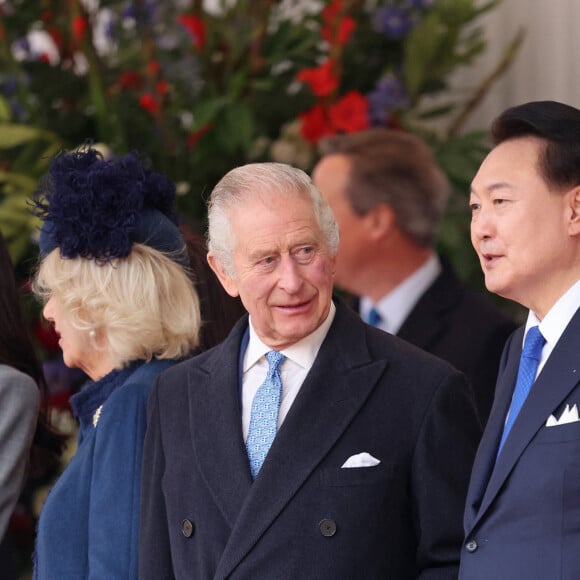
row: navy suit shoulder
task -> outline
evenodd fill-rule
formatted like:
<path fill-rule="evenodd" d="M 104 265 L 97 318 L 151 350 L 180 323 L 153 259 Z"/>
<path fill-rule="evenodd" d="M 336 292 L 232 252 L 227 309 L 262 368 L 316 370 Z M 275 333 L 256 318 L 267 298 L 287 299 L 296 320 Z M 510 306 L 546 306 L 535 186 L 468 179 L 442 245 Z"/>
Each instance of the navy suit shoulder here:
<path fill-rule="evenodd" d="M 518 325 L 505 314 L 489 299 L 464 285 L 460 280 L 448 261 L 442 257 L 443 270 L 433 284 L 423 295 L 413 309 L 398 332 L 398 336 L 435 355 L 449 362 L 458 369 L 465 373 L 474 390 L 476 403 L 482 424 L 486 423 L 492 406 L 500 358 L 506 340 Z"/>

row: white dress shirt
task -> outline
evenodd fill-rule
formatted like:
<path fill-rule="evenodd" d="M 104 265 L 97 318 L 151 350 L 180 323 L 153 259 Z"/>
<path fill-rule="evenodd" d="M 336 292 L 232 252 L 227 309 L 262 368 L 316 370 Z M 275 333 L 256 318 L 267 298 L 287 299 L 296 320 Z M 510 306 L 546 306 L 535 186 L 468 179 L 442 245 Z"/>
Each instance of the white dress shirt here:
<path fill-rule="evenodd" d="M 542 321 L 539 321 L 535 314 L 531 310 L 528 315 L 524 336 L 525 337 L 529 328 L 538 324 L 539 329 L 546 341 L 543 349 L 536 376 L 540 373 L 555 346 L 576 312 L 580 307 L 580 281 L 578 281 L 563 295 L 558 300 L 548 312 Z"/>
<path fill-rule="evenodd" d="M 436 254 L 432 254 L 428 260 L 417 270 L 392 291 L 380 300 L 377 304 L 373 304 L 372 300 L 366 296 L 361 297 L 359 310 L 363 320 L 367 321 L 370 310 L 373 306 L 381 316 L 381 322 L 375 326 L 392 334 L 396 334 L 418 301 L 439 275 L 442 269 L 440 261 Z"/>
<path fill-rule="evenodd" d="M 287 357 L 281 366 L 280 371 L 283 388 L 278 418 L 278 429 L 284 420 L 317 356 L 319 350 L 334 319 L 336 308 L 332 301 L 330 310 L 326 319 L 313 333 L 287 348 L 279 351 Z M 273 350 L 260 340 L 253 327 L 251 316 L 249 322 L 249 341 L 243 360 L 242 407 L 242 422 L 244 442 L 247 438 L 251 413 L 252 401 L 259 387 L 266 378 L 268 370 L 268 363 L 265 357 L 266 353 Z"/>

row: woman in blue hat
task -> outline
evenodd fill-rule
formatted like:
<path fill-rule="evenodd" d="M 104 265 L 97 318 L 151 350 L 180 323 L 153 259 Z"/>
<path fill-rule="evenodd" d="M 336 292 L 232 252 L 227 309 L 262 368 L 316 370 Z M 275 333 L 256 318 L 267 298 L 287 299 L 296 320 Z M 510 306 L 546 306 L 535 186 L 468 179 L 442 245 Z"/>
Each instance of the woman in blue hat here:
<path fill-rule="evenodd" d="M 157 374 L 193 352 L 198 343 L 200 323 L 199 301 L 190 277 L 186 247 L 176 222 L 174 207 L 175 187 L 168 179 L 146 167 L 134 153 L 107 161 L 92 147 L 54 158 L 35 202 L 43 223 L 39 240 L 42 259 L 34 283 L 34 291 L 44 300 L 44 316 L 55 325 L 66 366 L 82 369 L 91 380 L 71 399 L 71 407 L 80 424 L 77 452 L 51 490 L 42 509 L 38 525 L 34 577 L 38 579 L 137 579 L 141 455 L 146 423 L 146 405 L 149 392 Z"/>

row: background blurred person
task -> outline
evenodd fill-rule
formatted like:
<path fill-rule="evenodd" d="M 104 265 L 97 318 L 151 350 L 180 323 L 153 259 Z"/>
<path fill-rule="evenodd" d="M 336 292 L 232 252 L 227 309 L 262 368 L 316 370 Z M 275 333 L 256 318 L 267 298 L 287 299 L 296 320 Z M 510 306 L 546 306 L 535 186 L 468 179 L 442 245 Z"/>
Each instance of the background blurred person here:
<path fill-rule="evenodd" d="M 41 263 L 33 287 L 44 302 L 44 316 L 54 324 L 66 366 L 81 368 L 91 379 L 71 400 L 72 409 L 80 424 L 77 452 L 48 495 L 39 518 L 36 548 L 34 577 L 40 579 L 137 578 L 137 551 L 142 443 L 146 426 L 146 403 L 151 386 L 157 374 L 191 353 L 198 343 L 200 320 L 198 299 L 187 271 L 188 259 L 184 241 L 175 221 L 173 183 L 144 166 L 134 153 L 106 162 L 96 150 L 88 148 L 54 158 L 36 201 L 38 212 L 44 220 L 40 236 Z"/>
<path fill-rule="evenodd" d="M 447 361 L 465 373 L 473 387 L 480 420 L 485 425 L 493 401 L 495 380 L 504 343 L 516 325 L 484 296 L 468 288 L 462 283 L 448 260 L 435 252 L 436 239 L 449 192 L 449 184 L 428 146 L 417 136 L 401 131 L 382 129 L 371 130 L 325 138 L 320 145 L 321 159 L 313 170 L 313 180 L 332 208 L 340 228 L 341 239 L 337 260 L 336 285 L 358 298 L 355 307 L 364 320 L 413 344 Z"/>
<path fill-rule="evenodd" d="M 194 230 L 191 226 L 182 224 L 180 228 L 186 244 L 190 262 L 194 285 L 198 295 L 202 314 L 202 324 L 199 337 L 199 350 L 204 351 L 220 343 L 228 334 L 236 322 L 245 312 L 244 308 L 239 298 L 235 298 L 226 293 L 215 274 L 210 267 L 207 260 L 207 244 L 204 235 Z"/>
<path fill-rule="evenodd" d="M 0 575 L 5 580 L 16 578 L 15 560 L 11 542 L 7 534 L 8 524 L 25 480 L 33 444 L 59 452 L 62 439 L 50 431 L 44 412 L 40 410 L 41 395 L 47 393 L 41 364 L 36 354 L 21 307 L 20 296 L 12 264 L 4 238 L 0 233 L 0 461 Z"/>

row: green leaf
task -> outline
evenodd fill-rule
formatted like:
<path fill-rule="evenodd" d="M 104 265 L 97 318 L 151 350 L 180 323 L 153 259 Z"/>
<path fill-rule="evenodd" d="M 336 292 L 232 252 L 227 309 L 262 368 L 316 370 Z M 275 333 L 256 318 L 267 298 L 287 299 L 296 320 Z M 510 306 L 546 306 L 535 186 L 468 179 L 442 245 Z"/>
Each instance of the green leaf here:
<path fill-rule="evenodd" d="M 0 149 L 9 149 L 40 139 L 52 139 L 52 134 L 32 126 L 20 125 L 6 123 L 2 123 L 0 126 Z"/>

